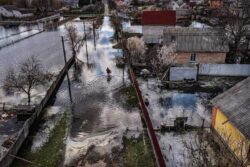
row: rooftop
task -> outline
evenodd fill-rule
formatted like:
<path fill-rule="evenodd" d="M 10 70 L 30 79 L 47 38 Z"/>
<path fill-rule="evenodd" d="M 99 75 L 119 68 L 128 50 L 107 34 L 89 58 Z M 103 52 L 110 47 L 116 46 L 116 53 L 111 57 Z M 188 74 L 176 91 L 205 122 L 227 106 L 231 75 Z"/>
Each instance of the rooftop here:
<path fill-rule="evenodd" d="M 177 52 L 221 52 L 225 53 L 229 51 L 228 45 L 226 41 L 225 40 L 223 33 L 220 29 L 202 28 L 181 27 L 168 27 L 164 29 L 164 43 L 167 43 L 175 41 L 176 43 L 176 48 Z"/>
<path fill-rule="evenodd" d="M 250 77 L 248 77 L 248 78 L 237 84 L 233 87 L 227 91 L 214 98 L 212 101 L 213 105 L 217 107 L 228 117 L 228 121 L 229 121 L 243 134 L 249 139 L 250 139 Z"/>
<path fill-rule="evenodd" d="M 168 10 L 164 11 L 144 11 L 142 15 L 142 25 L 175 25 L 176 23 L 176 12 L 171 10 Z"/>

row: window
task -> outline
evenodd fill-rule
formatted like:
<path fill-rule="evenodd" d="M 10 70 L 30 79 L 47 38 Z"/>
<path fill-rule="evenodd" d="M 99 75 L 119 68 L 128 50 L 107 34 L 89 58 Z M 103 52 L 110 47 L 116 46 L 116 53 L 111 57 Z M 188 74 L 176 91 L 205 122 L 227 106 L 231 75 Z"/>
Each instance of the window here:
<path fill-rule="evenodd" d="M 191 56 L 190 60 L 191 62 L 195 62 L 196 60 L 196 53 L 192 53 Z"/>

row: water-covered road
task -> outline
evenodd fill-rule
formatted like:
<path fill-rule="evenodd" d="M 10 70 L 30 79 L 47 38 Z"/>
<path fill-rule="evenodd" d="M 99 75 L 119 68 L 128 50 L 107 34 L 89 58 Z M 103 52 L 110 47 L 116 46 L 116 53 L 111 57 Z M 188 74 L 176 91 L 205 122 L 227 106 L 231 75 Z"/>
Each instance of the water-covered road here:
<path fill-rule="evenodd" d="M 44 117 L 44 121 L 38 130 L 37 134 L 34 136 L 31 148 L 35 151 L 46 142 L 49 136 L 48 128 L 53 129 L 55 123 L 65 110 L 70 111 L 72 118 L 70 128 L 65 147 L 64 160 L 61 165 L 66 166 L 84 166 L 90 163 L 97 165 L 106 163 L 102 157 L 111 157 L 114 150 L 121 150 L 123 147 L 122 142 L 125 131 L 127 135 L 139 135 L 142 131 L 142 125 L 140 115 L 138 109 L 134 108 L 129 108 L 122 103 L 118 94 L 118 90 L 124 85 L 129 84 L 129 80 L 127 74 L 126 69 L 116 68 L 115 58 L 122 56 L 122 51 L 111 47 L 116 43 L 113 39 L 114 32 L 109 17 L 103 17 L 101 26 L 96 31 L 96 41 L 92 33 L 87 41 L 88 59 L 86 52 L 86 42 L 82 47 L 78 57 L 81 62 L 77 71 L 73 65 L 69 72 L 72 96 L 72 105 L 70 100 L 67 77 L 62 83 L 55 98 L 53 105 L 49 106 Z M 89 162 L 85 158 L 90 148 L 100 156 L 97 162 Z M 79 31 L 83 33 L 83 22 L 79 20 L 74 23 Z M 112 72 L 111 81 L 107 78 L 106 71 L 107 66 Z M 93 22 L 86 22 L 87 29 Z M 63 33 L 63 29 L 59 30 Z"/>

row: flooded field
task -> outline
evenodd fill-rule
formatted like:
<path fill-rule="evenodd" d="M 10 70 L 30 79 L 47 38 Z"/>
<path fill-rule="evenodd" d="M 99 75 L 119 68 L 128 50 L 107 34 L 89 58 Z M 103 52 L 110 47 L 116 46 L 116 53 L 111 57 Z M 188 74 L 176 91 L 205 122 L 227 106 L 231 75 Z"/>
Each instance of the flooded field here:
<path fill-rule="evenodd" d="M 35 30 L 39 30 L 41 29 L 41 25 L 32 25 L 30 26 L 20 26 L 10 27 L 6 27 L 0 26 L 0 40 L 6 39 L 13 36 L 22 35 L 22 33 L 24 33 Z"/>

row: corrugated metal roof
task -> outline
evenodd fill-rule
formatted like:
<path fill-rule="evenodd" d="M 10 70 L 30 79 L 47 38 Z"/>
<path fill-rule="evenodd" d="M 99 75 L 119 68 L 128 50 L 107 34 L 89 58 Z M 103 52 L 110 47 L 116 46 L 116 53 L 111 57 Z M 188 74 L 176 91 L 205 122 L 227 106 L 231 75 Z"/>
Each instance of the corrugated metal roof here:
<path fill-rule="evenodd" d="M 228 52 L 229 50 L 228 45 L 224 38 L 223 37 L 223 33 L 219 30 L 221 29 L 203 28 L 195 28 L 187 27 L 189 28 L 181 27 L 176 27 L 174 28 L 168 27 L 164 29 L 163 41 L 166 43 L 173 42 L 173 38 L 176 43 L 176 48 L 177 52 Z"/>
<path fill-rule="evenodd" d="M 243 134 L 249 139 L 250 139 L 250 77 L 248 77 L 248 78 L 237 84 L 233 87 L 227 91 L 214 98 L 212 101 L 213 105 L 217 107 L 227 116 L 229 121 Z"/>
<path fill-rule="evenodd" d="M 144 11 L 142 15 L 142 25 L 175 25 L 176 23 L 176 12 L 171 10 L 167 10 L 169 11 Z"/>

